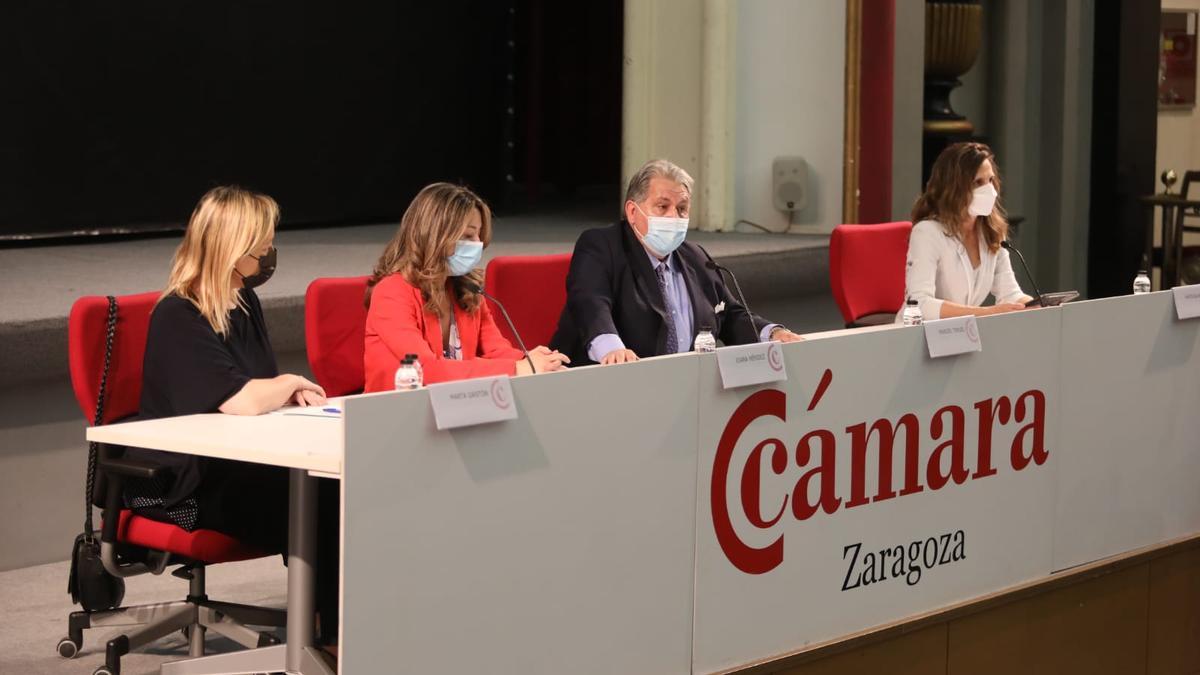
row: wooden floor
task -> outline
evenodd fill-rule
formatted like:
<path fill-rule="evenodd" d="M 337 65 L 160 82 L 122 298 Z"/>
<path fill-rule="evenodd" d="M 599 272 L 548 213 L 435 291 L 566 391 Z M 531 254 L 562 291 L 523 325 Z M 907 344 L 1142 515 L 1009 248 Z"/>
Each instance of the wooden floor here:
<path fill-rule="evenodd" d="M 747 669 L 742 673 L 792 675 L 835 675 L 869 673 L 893 675 L 1187 675 L 1200 673 L 1200 538 L 1192 538 L 1157 550 L 1145 551 L 1102 564 L 1056 575 L 1047 581 L 909 622 L 901 623 L 869 635 Z"/>

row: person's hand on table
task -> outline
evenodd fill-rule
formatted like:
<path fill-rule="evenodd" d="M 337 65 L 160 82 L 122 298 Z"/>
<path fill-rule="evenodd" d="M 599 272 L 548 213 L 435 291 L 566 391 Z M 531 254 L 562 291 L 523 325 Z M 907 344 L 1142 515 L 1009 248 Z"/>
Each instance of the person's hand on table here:
<path fill-rule="evenodd" d="M 322 387 L 300 376 L 295 376 L 297 381 L 296 384 L 296 389 L 291 398 L 291 402 L 299 406 L 309 406 L 324 405 L 327 401 L 325 393 Z"/>
<path fill-rule="evenodd" d="M 639 360 L 639 358 L 632 350 L 626 349 L 617 349 L 605 355 L 601 360 L 601 365 L 609 365 L 623 363 L 631 363 Z"/>
<path fill-rule="evenodd" d="M 785 328 L 780 327 L 773 329 L 769 336 L 769 341 L 777 341 L 785 343 L 804 341 L 803 337 Z"/>
<path fill-rule="evenodd" d="M 1016 311 L 1021 311 L 1027 309 L 1023 303 L 998 303 L 989 308 L 983 308 L 987 315 L 1001 314 Z"/>
<path fill-rule="evenodd" d="M 529 351 L 529 360 L 524 359 L 517 362 L 516 367 L 516 375 L 528 375 L 533 373 L 529 361 L 532 360 L 537 373 L 550 372 L 564 369 L 571 362 L 568 356 L 544 346 L 539 346 Z"/>

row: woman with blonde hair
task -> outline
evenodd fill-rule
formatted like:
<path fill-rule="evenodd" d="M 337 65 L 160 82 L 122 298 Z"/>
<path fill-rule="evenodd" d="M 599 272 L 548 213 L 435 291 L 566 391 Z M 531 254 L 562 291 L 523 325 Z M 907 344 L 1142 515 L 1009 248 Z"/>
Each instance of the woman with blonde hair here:
<path fill-rule="evenodd" d="M 1021 290 L 1013 272 L 1008 251 L 1000 245 L 1007 238 L 1008 226 L 1004 211 L 998 201 L 1000 183 L 994 156 L 989 147 L 981 143 L 965 142 L 949 146 L 937 157 L 925 190 L 914 205 L 911 219 L 914 225 L 910 238 L 907 258 L 905 298 L 917 301 L 926 320 L 969 315 L 987 315 L 1021 310 L 1032 298 Z M 989 294 L 995 298 L 995 305 L 982 306 Z M 896 321 L 902 319 L 903 307 Z"/>
<path fill-rule="evenodd" d="M 173 260 L 167 286 L 151 314 L 145 349 L 139 419 L 147 419 L 215 412 L 239 415 L 258 415 L 291 403 L 303 406 L 325 404 L 323 388 L 298 375 L 279 373 L 259 300 L 253 289 L 269 280 L 276 268 L 276 250 L 273 244 L 280 211 L 273 198 L 236 187 L 216 187 L 207 192 L 195 207 Z M 284 552 L 287 544 L 288 470 L 259 464 L 129 448 L 129 454 L 168 469 L 164 480 L 127 482 L 125 490 L 126 505 L 146 517 L 179 525 L 186 530 L 207 529 L 225 533 L 265 552 Z M 336 636 L 337 572 L 326 551 L 318 551 L 318 604 L 321 608 L 322 634 Z M 333 563 L 337 554 L 337 499 L 321 495 L 321 524 L 333 519 Z"/>
<path fill-rule="evenodd" d="M 492 214 L 484 201 L 464 186 L 436 182 L 421 190 L 406 210 L 397 231 L 376 264 L 368 289 L 364 363 L 366 392 L 393 390 L 395 373 L 406 354 L 417 354 L 427 383 L 497 375 L 518 375 L 562 369 L 568 357 L 542 346 L 531 350 L 529 361 L 501 335 L 482 296 L 474 290 L 482 286 L 482 273 L 476 269 L 492 236 Z"/>

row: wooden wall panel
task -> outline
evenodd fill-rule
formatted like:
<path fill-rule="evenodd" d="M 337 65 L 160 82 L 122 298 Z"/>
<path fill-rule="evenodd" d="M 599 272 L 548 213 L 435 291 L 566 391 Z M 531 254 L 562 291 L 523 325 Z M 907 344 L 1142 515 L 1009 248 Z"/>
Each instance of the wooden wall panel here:
<path fill-rule="evenodd" d="M 884 627 L 834 643 L 735 671 L 747 675 L 854 675 L 877 672 L 901 675 L 1108 675 L 1200 675 L 1200 534 L 1171 543 L 1073 569 L 1033 584 Z"/>
<path fill-rule="evenodd" d="M 1068 675 L 1073 673 L 1092 675 L 1136 675 L 1146 672 L 1147 638 L 1147 603 L 1149 564 L 1142 564 L 952 621 L 949 626 L 948 675 L 980 675 L 1022 673 L 1030 675 Z"/>
<path fill-rule="evenodd" d="M 1200 550 L 1195 549 L 1184 551 L 1150 562 L 1148 654 L 1147 674 L 1152 675 L 1175 675 L 1200 673 Z"/>
<path fill-rule="evenodd" d="M 943 623 L 845 653 L 831 656 L 805 665 L 778 671 L 779 675 L 847 675 L 865 673 L 886 673 L 890 675 L 944 675 L 946 660 L 946 625 Z"/>

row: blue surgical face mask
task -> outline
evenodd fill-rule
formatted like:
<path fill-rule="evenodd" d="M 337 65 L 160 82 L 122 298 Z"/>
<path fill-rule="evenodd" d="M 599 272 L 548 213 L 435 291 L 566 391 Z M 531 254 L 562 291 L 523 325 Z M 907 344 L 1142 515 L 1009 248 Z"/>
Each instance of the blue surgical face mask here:
<path fill-rule="evenodd" d="M 483 250 L 483 243 L 476 241 L 461 240 L 456 243 L 455 253 L 448 257 L 448 275 L 454 277 L 467 275 L 477 267 L 481 261 Z"/>
<path fill-rule="evenodd" d="M 648 216 L 636 202 L 635 206 L 647 217 L 647 233 L 640 238 L 644 244 L 655 254 L 661 258 L 665 258 L 678 248 L 685 240 L 688 229 L 689 218 L 679 218 Z"/>

